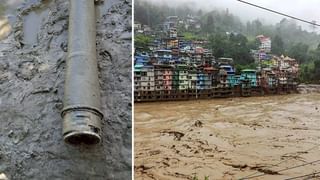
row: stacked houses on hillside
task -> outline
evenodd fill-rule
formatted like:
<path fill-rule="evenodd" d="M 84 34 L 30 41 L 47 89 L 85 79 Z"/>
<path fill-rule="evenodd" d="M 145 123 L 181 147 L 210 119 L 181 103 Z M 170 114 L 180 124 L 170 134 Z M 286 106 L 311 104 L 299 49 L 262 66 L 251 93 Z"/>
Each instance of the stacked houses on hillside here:
<path fill-rule="evenodd" d="M 257 95 L 283 93 L 293 92 L 296 87 L 296 80 L 299 70 L 299 66 L 296 60 L 288 57 L 283 56 L 279 57 L 268 54 L 271 58 L 267 58 L 259 62 L 261 66 L 257 69 L 245 69 L 237 73 L 232 58 L 222 58 L 216 59 L 212 54 L 211 50 L 205 48 L 208 42 L 203 40 L 194 41 L 186 40 L 177 34 L 176 27 L 179 20 L 175 15 L 167 18 L 164 27 L 168 30 L 167 38 L 158 39 L 153 42 L 153 51 L 148 53 L 140 52 L 136 52 L 134 70 L 134 93 L 135 101 L 151 101 L 172 100 L 203 99 L 221 97 L 246 96 Z M 271 46 L 271 41 L 269 37 L 259 36 L 261 43 L 259 52 L 270 52 Z"/>

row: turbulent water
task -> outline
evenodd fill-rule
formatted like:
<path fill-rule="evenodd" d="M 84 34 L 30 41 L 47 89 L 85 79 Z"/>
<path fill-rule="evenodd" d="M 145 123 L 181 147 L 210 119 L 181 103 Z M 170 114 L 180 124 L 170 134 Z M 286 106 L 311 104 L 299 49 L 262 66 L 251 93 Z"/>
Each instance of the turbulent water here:
<path fill-rule="evenodd" d="M 153 103 L 135 103 L 135 179 L 191 179 L 195 177 L 203 180 L 206 175 L 210 179 L 238 179 L 244 177 L 255 179 L 283 179 L 316 172 L 320 169 L 320 94 L 292 94 L 294 95 L 259 97 L 220 99 L 195 101 L 184 101 Z M 312 164 L 302 165 L 315 160 L 319 160 Z M 300 166 L 292 169 L 285 169 L 295 166 Z"/>

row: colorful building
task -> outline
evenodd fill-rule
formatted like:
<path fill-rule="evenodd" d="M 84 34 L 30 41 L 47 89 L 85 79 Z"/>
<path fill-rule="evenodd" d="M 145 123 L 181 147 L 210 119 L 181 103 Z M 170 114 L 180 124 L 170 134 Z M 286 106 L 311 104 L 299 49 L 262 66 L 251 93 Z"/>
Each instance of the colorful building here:
<path fill-rule="evenodd" d="M 196 89 L 197 85 L 197 71 L 195 67 L 191 67 L 188 72 L 188 88 L 191 89 Z"/>
<path fill-rule="evenodd" d="M 260 41 L 259 50 L 267 53 L 271 52 L 271 38 L 263 35 L 259 35 L 255 37 Z"/>
<path fill-rule="evenodd" d="M 257 87 L 257 79 L 256 70 L 254 69 L 245 69 L 241 71 L 241 72 L 240 80 L 249 80 L 250 82 L 251 87 Z"/>
<path fill-rule="evenodd" d="M 176 69 L 178 73 L 178 78 L 179 84 L 178 89 L 180 90 L 184 90 L 188 89 L 189 82 L 188 81 L 188 66 L 183 64 L 178 64 L 180 65 L 176 65 Z"/>
<path fill-rule="evenodd" d="M 154 66 L 146 65 L 135 65 L 134 70 L 134 82 L 135 80 L 134 86 L 135 90 L 140 91 L 154 91 L 155 89 L 154 69 Z"/>
<path fill-rule="evenodd" d="M 155 89 L 158 90 L 172 90 L 172 82 L 173 70 L 172 72 L 173 67 L 168 65 L 154 65 L 155 79 Z"/>

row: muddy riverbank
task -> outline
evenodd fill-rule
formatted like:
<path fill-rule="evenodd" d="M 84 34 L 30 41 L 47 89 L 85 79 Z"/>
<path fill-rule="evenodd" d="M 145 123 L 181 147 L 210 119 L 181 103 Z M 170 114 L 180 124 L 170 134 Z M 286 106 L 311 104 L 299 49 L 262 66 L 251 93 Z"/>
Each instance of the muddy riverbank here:
<path fill-rule="evenodd" d="M 209 100 L 135 104 L 135 179 L 191 179 L 195 176 L 202 180 L 206 175 L 210 179 L 239 179 L 245 177 L 253 179 L 283 179 L 316 172 L 320 169 L 320 143 L 320 94 L 293 94 L 289 95 L 260 97 L 219 99 Z M 314 164 L 302 165 L 315 160 L 319 160 Z"/>
<path fill-rule="evenodd" d="M 19 6 L 16 18 L 8 37 L 0 41 L 0 166 L 0 174 L 12 179 L 117 179 L 122 180 L 131 178 L 131 56 L 131 12 L 132 2 L 128 0 L 112 0 L 97 4 L 97 56 L 99 64 L 99 74 L 104 115 L 102 143 L 94 147 L 84 146 L 71 146 L 64 143 L 62 136 L 62 123 L 60 115 L 62 105 L 68 30 L 68 1 L 62 0 L 29 0 Z"/>

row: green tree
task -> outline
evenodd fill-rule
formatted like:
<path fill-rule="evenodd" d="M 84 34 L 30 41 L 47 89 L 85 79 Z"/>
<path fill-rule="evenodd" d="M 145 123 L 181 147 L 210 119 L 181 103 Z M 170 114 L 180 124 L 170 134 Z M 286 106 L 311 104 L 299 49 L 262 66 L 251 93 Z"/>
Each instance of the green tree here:
<path fill-rule="evenodd" d="M 272 40 L 271 49 L 271 51 L 273 54 L 280 55 L 284 53 L 284 44 L 282 38 L 280 36 L 276 35 Z"/>
<path fill-rule="evenodd" d="M 150 37 L 140 34 L 136 35 L 135 34 L 134 44 L 136 48 L 139 48 L 145 51 L 149 51 L 148 45 L 151 43 L 152 39 Z"/>
<path fill-rule="evenodd" d="M 188 32 L 186 32 L 182 34 L 185 40 L 196 40 L 197 39 L 196 35 L 192 34 L 194 33 Z"/>
<path fill-rule="evenodd" d="M 307 62 L 309 55 L 308 57 L 308 52 L 309 46 L 305 44 L 300 42 L 300 43 L 295 44 L 289 48 L 288 55 L 291 57 L 295 58 L 300 64 L 306 62 Z"/>
<path fill-rule="evenodd" d="M 248 41 L 247 45 L 249 49 L 256 50 L 259 48 L 260 41 L 256 38 L 253 39 L 249 41 Z"/>
<path fill-rule="evenodd" d="M 313 78 L 314 82 L 319 83 L 320 83 L 320 60 L 316 60 L 315 62 L 314 60 L 314 69 Z"/>
<path fill-rule="evenodd" d="M 210 13 L 207 18 L 207 21 L 206 26 L 207 32 L 210 32 L 208 33 L 213 32 L 214 32 L 214 19 L 212 14 Z"/>
<path fill-rule="evenodd" d="M 209 38 L 209 49 L 210 47 L 213 51 L 213 55 L 217 58 L 224 57 L 225 55 L 225 49 L 227 49 L 228 45 L 228 38 L 225 34 L 217 33 L 213 35 L 210 35 Z"/>
<path fill-rule="evenodd" d="M 254 62 L 254 60 L 250 53 L 250 49 L 248 46 L 248 41 L 246 37 L 244 35 L 240 34 L 231 34 L 229 38 L 229 45 L 227 53 L 233 58 L 236 64 L 247 65 L 245 64 L 250 64 Z"/>
<path fill-rule="evenodd" d="M 255 20 L 252 22 L 253 32 L 255 36 L 261 34 L 262 24 L 257 18 L 256 20 Z"/>
<path fill-rule="evenodd" d="M 235 34 L 231 33 L 229 36 L 225 34 L 219 33 L 216 34 L 209 37 L 209 47 L 214 50 L 213 51 L 213 55 L 217 58 L 224 57 L 229 57 L 233 58 L 236 64 L 242 64 L 240 65 L 250 64 L 254 62 L 253 58 L 250 54 L 250 49 L 248 45 L 248 41 L 246 37 L 244 35 L 240 34 Z"/>

